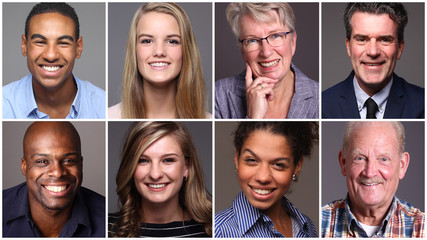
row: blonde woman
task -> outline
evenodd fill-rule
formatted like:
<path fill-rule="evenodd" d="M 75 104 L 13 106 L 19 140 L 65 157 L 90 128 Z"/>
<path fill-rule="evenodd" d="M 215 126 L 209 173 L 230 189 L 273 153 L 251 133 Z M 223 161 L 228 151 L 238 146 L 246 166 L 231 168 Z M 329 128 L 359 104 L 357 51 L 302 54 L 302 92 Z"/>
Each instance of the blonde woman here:
<path fill-rule="evenodd" d="M 137 122 L 130 127 L 122 153 L 122 160 L 116 177 L 117 191 L 121 204 L 120 212 L 109 215 L 109 237 L 207 237 L 212 235 L 212 206 L 209 193 L 205 189 L 203 175 L 197 153 L 189 133 L 181 124 L 173 122 Z"/>
<path fill-rule="evenodd" d="M 205 88 L 199 52 L 188 16 L 180 6 L 174 3 L 148 3 L 140 7 L 136 12 L 132 20 L 129 32 L 123 73 L 122 102 L 109 108 L 109 118 L 165 118 L 169 119 L 176 118 L 211 118 L 210 114 L 205 111 Z"/>

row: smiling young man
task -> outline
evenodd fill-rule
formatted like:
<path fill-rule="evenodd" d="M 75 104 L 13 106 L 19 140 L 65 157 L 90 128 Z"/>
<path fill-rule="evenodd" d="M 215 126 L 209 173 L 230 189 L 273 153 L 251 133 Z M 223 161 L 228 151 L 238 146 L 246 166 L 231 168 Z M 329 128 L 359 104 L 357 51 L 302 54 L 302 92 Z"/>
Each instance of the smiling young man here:
<path fill-rule="evenodd" d="M 404 36 L 404 29 L 408 21 L 407 11 L 401 3 L 349 3 L 344 14 L 344 20 L 346 31 L 346 42 L 347 53 L 350 58 L 353 70 L 347 79 L 326 90 L 322 94 L 322 118 L 369 118 L 373 119 L 394 118 L 424 118 L 424 89 L 409 83 L 394 73 L 396 62 L 400 59 L 405 45 Z"/>
<path fill-rule="evenodd" d="M 25 25 L 25 32 L 22 36 L 21 48 L 23 56 L 27 56 L 27 64 L 30 74 L 18 81 L 13 82 L 3 87 L 3 118 L 12 119 L 18 118 L 25 119 L 37 119 L 60 118 L 74 119 L 79 118 L 105 118 L 105 92 L 89 82 L 78 79 L 72 73 L 76 59 L 80 58 L 83 48 L 83 40 L 80 34 L 78 17 L 74 9 L 66 3 L 39 3 L 33 7 L 27 18 Z"/>
<path fill-rule="evenodd" d="M 405 142 L 405 135 L 403 125 L 399 122 L 350 122 L 345 129 L 343 146 L 339 154 L 339 161 L 342 175 L 345 176 L 348 193 L 345 199 L 334 201 L 322 207 L 322 215 L 321 236 L 338 238 L 357 237 L 396 237 L 401 238 L 424 237 L 425 216 L 423 212 L 395 196 L 399 183 L 404 177 L 408 168 L 410 160 L 409 153 L 404 151 Z"/>
<path fill-rule="evenodd" d="M 24 136 L 24 155 L 21 161 L 22 174 L 26 177 L 26 182 L 3 191 L 3 237 L 105 237 L 105 198 L 87 188 L 81 187 L 83 176 L 82 168 L 84 159 L 81 155 L 81 144 L 79 134 L 70 122 L 34 122 L 27 130 Z"/>

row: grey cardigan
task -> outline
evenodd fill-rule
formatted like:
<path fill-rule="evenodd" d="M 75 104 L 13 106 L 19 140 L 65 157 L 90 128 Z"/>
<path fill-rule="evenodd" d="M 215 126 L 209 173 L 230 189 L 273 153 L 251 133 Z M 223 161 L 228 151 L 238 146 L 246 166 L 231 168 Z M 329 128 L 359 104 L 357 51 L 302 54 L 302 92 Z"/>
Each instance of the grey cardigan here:
<path fill-rule="evenodd" d="M 247 118 L 246 99 L 245 72 L 245 71 L 236 76 L 226 78 L 216 81 L 215 86 L 215 118 L 220 119 L 240 118 L 241 119 Z M 288 118 L 295 119 L 317 119 L 319 116 L 319 86 L 317 82 L 310 79 L 295 66 L 291 63 L 291 69 L 295 74 L 295 91 L 293 96 L 288 114 Z"/>

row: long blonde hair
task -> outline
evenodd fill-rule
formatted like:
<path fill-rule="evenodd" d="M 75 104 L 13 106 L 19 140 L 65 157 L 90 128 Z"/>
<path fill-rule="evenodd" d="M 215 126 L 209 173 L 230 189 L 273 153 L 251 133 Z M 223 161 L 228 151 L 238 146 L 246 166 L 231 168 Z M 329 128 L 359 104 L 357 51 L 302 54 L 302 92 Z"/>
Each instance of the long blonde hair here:
<path fill-rule="evenodd" d="M 127 46 L 123 74 L 122 99 L 122 118 L 146 118 L 146 112 L 144 104 L 143 89 L 143 80 L 141 75 L 138 71 L 136 53 L 137 34 L 136 32 L 139 20 L 143 14 L 154 11 L 171 15 L 177 20 L 180 29 L 180 33 L 182 41 L 182 68 L 177 80 L 176 105 L 178 118 L 205 118 L 205 85 L 203 76 L 199 51 L 196 42 L 188 16 L 180 6 L 174 3 L 169 3 L 160 2 L 156 3 L 148 3 L 138 8 L 132 20 L 128 36 Z"/>
<path fill-rule="evenodd" d="M 196 149 L 189 133 L 181 124 L 174 122 L 136 122 L 130 127 L 122 153 L 122 160 L 116 177 L 117 191 L 121 204 L 119 218 L 116 222 L 116 226 L 113 230 L 115 237 L 136 237 L 140 236 L 140 227 L 141 221 L 144 221 L 144 214 L 142 210 L 142 200 L 140 195 L 135 186 L 133 176 L 140 157 L 145 150 L 152 144 L 159 139 L 167 135 L 173 137 L 178 143 L 188 163 L 188 179 L 182 186 L 179 193 L 179 202 L 182 208 L 186 210 L 194 220 L 204 224 L 206 233 L 212 236 L 212 206 L 210 194 L 206 191 L 201 167 Z"/>

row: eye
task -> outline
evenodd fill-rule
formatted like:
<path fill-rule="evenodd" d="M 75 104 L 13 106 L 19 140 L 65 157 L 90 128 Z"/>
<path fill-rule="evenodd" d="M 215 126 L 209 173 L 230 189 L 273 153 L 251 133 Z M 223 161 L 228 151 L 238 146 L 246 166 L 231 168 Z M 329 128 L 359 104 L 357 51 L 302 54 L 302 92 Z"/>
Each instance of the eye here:
<path fill-rule="evenodd" d="M 71 43 L 66 41 L 60 41 L 58 44 L 60 45 L 67 46 L 71 45 Z"/>
<path fill-rule="evenodd" d="M 251 157 L 248 157 L 244 159 L 244 162 L 249 165 L 255 165 L 257 161 L 255 161 L 257 160 Z"/>
<path fill-rule="evenodd" d="M 148 164 L 149 162 L 149 160 L 144 158 L 140 158 L 138 161 L 138 164 Z"/>
<path fill-rule="evenodd" d="M 389 160 L 390 159 L 386 157 L 382 157 L 378 159 L 382 162 L 388 162 Z"/>
<path fill-rule="evenodd" d="M 176 159 L 172 158 L 165 158 L 163 161 L 164 163 L 169 164 L 176 162 Z"/>
<path fill-rule="evenodd" d="M 268 37 L 272 39 L 282 38 L 283 34 L 277 33 L 273 34 Z"/>
<path fill-rule="evenodd" d="M 171 40 L 167 40 L 166 43 L 166 44 L 173 45 L 179 45 L 180 43 L 180 41 L 175 39 L 169 39 Z"/>
<path fill-rule="evenodd" d="M 279 170 L 282 170 L 287 168 L 287 165 L 284 163 L 281 162 L 277 162 L 273 164 L 273 167 Z"/>
<path fill-rule="evenodd" d="M 64 159 L 63 162 L 63 164 L 68 165 L 73 165 L 77 163 L 77 160 L 75 159 Z"/>
<path fill-rule="evenodd" d="M 49 160 L 45 159 L 38 159 L 40 160 L 36 160 L 35 162 L 37 165 L 44 166 L 49 164 Z"/>
<path fill-rule="evenodd" d="M 139 42 L 142 44 L 150 44 L 154 42 L 150 39 L 143 39 Z"/>
<path fill-rule="evenodd" d="M 243 42 L 247 45 L 252 45 L 257 44 L 258 40 L 259 39 L 254 38 L 250 38 L 248 39 L 247 39 Z"/>
<path fill-rule="evenodd" d="M 355 159 L 355 161 L 364 161 L 366 158 L 363 156 L 357 156 Z"/>

